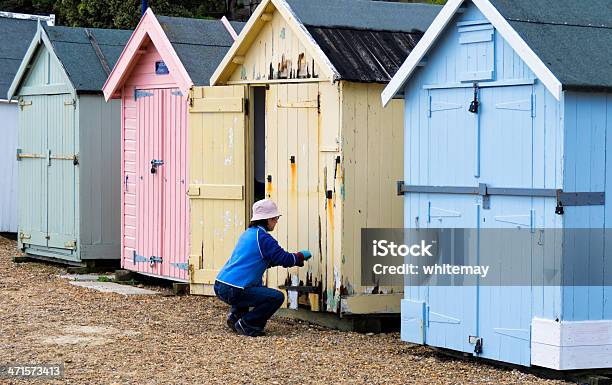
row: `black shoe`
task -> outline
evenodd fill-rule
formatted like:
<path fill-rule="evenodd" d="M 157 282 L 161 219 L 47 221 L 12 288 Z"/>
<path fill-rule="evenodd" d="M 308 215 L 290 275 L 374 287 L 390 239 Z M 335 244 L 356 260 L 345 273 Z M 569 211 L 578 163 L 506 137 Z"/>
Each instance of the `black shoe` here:
<path fill-rule="evenodd" d="M 234 328 L 235 326 L 235 331 L 239 334 L 251 337 L 258 337 L 265 336 L 265 332 L 248 326 L 241 320 L 239 320 L 235 323 Z"/>
<path fill-rule="evenodd" d="M 234 332 L 237 332 L 235 325 L 238 321 L 239 320 L 237 316 L 233 313 L 230 312 L 227 316 L 226 321 L 226 323 L 230 330 Z"/>

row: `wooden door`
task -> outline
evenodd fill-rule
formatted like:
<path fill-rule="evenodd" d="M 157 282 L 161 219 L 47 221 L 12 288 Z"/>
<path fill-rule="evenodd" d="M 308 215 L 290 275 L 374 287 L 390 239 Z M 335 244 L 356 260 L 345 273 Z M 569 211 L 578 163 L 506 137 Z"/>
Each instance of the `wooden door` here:
<path fill-rule="evenodd" d="M 188 194 L 190 199 L 190 254 L 189 261 L 191 292 L 195 294 L 213 295 L 212 286 L 220 269 L 229 258 L 238 239 L 245 229 L 250 211 L 246 207 L 246 115 L 245 106 L 247 93 L 245 86 L 226 86 L 222 87 L 198 87 L 193 90 L 189 119 L 189 155 L 190 173 Z"/>
<path fill-rule="evenodd" d="M 48 247 L 56 249 L 74 250 L 79 246 L 76 238 L 77 232 L 77 217 L 78 213 L 77 202 L 77 180 L 78 160 L 76 147 L 75 116 L 76 103 L 71 95 L 48 95 L 47 99 L 48 107 L 47 121 L 48 140 L 48 153 L 49 157 L 48 170 Z"/>
<path fill-rule="evenodd" d="M 47 233 L 48 229 L 47 214 L 48 153 L 47 134 L 47 101 L 45 96 L 22 96 L 19 102 L 19 121 L 17 158 L 18 162 L 18 198 L 19 203 L 18 214 L 20 246 L 31 247 L 47 247 Z"/>
<path fill-rule="evenodd" d="M 312 289 L 320 286 L 325 267 L 320 254 L 319 199 L 323 198 L 319 190 L 319 94 L 318 83 L 270 85 L 266 98 L 266 173 L 268 178 L 266 196 L 277 203 L 282 216 L 273 234 L 282 246 L 291 252 L 309 248 L 314 257 L 306 263 L 306 268 L 275 268 L 268 271 L 268 287 L 289 286 L 308 286 Z M 297 291 L 291 291 L 289 297 L 289 307 L 297 307 Z"/>

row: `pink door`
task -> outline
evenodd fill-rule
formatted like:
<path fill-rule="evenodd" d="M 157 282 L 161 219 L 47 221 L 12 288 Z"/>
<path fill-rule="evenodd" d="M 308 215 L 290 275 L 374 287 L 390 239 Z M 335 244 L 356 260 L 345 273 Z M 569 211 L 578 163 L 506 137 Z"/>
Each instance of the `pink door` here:
<path fill-rule="evenodd" d="M 187 206 L 186 183 L 187 169 L 186 138 L 187 100 L 177 89 L 150 89 L 135 91 L 137 107 L 137 134 L 136 157 L 138 165 L 137 195 L 136 248 L 132 261 L 135 271 L 170 279 L 187 280 Z"/>

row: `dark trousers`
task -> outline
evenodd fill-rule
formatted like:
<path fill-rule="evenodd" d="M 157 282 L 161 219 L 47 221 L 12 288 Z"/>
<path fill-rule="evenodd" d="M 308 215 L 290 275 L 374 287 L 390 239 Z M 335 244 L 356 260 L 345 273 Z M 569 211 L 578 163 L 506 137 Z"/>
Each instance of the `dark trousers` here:
<path fill-rule="evenodd" d="M 231 306 L 231 312 L 235 315 L 237 319 L 242 319 L 243 324 L 247 327 L 262 332 L 267 322 L 272 316 L 282 305 L 284 301 L 284 295 L 280 291 L 262 286 L 254 287 L 249 287 L 241 289 L 215 280 L 214 291 L 218 298 Z"/>

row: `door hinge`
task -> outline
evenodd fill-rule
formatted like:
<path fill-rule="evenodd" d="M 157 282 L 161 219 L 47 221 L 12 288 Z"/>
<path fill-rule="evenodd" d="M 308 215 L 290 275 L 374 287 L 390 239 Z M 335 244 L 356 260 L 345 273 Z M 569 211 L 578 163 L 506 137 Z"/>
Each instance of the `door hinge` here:
<path fill-rule="evenodd" d="M 19 105 L 21 110 L 23 110 L 25 106 L 30 106 L 32 105 L 32 101 L 30 101 L 20 100 L 18 104 Z"/>
<path fill-rule="evenodd" d="M 134 96 L 135 100 L 138 100 L 139 98 L 153 96 L 153 92 L 146 91 L 144 90 L 140 90 L 136 89 L 135 92 Z"/>
<path fill-rule="evenodd" d="M 187 263 L 171 263 L 170 265 L 175 267 L 179 269 L 188 271 L 189 269 L 189 264 Z"/>
<path fill-rule="evenodd" d="M 68 249 L 76 249 L 77 241 L 75 240 L 73 241 L 69 241 L 64 244 L 64 247 Z"/>
<path fill-rule="evenodd" d="M 317 111 L 319 115 L 321 112 L 321 95 L 322 94 L 318 93 L 317 98 Z"/>
<path fill-rule="evenodd" d="M 138 255 L 134 249 L 133 254 L 133 263 L 135 264 L 141 262 L 146 262 L 149 260 L 144 256 Z"/>
<path fill-rule="evenodd" d="M 189 106 L 192 107 L 194 106 L 194 102 L 193 97 L 190 96 L 189 99 Z"/>

